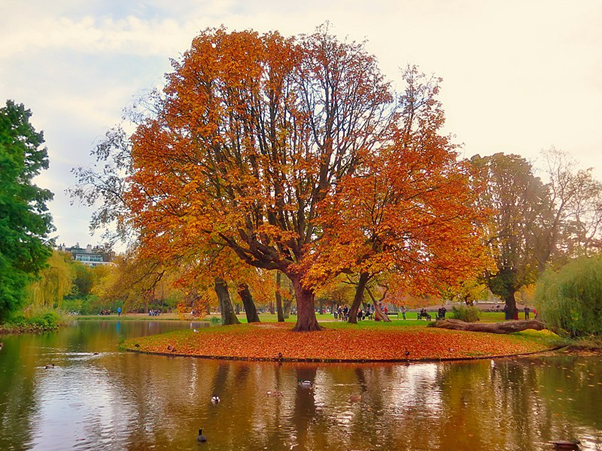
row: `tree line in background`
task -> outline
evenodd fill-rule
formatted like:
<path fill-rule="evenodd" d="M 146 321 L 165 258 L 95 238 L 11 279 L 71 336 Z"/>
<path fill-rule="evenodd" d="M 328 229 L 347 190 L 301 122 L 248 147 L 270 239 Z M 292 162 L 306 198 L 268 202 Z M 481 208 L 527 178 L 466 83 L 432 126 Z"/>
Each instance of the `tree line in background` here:
<path fill-rule="evenodd" d="M 229 32 L 222 28 L 203 31 L 166 78 L 165 88 L 148 95 L 127 112 L 125 123 L 111 130 L 93 152 L 99 163 L 93 168 L 75 168 L 77 183 L 70 195 L 96 207 L 90 227 L 105 230 L 106 240 L 129 242 L 129 250 L 108 269 L 81 269 L 55 252 L 46 271 L 65 260 L 77 289 L 62 293 L 66 302 L 84 301 L 87 308 L 112 299 L 131 310 L 168 307 L 202 313 L 218 305 L 224 325 L 237 322 L 231 294 L 245 310 L 248 321 L 259 321 L 256 304 L 271 306 L 281 321 L 294 299 L 298 331 L 320 330 L 314 311 L 323 301 L 350 304 L 349 322 L 357 322 L 357 310 L 370 303 L 377 317 L 387 321 L 380 303 L 440 303 L 442 299 L 457 299 L 469 304 L 490 292 L 502 298 L 512 315 L 516 310 L 517 292 L 531 289 L 545 271 L 553 273 L 578 258 L 588 259 L 599 253 L 602 206 L 602 184 L 563 152 L 553 148 L 543 153 L 543 167 L 537 170 L 521 156 L 503 153 L 461 160 L 451 136 L 442 134 L 445 116 L 438 97 L 440 80 L 410 67 L 403 71 L 404 91 L 396 92 L 361 43 L 337 41 L 323 26 L 313 34 L 286 39 L 277 33 Z M 33 298 L 60 305 L 61 290 L 67 287 L 43 274 L 32 288 Z M 92 288 L 84 295 L 79 286 L 86 270 L 91 272 Z M 41 295 L 53 286 L 58 294 L 54 301 Z M 569 318 L 581 320 L 584 313 L 568 308 Z M 538 297 L 543 315 L 548 297 Z"/>

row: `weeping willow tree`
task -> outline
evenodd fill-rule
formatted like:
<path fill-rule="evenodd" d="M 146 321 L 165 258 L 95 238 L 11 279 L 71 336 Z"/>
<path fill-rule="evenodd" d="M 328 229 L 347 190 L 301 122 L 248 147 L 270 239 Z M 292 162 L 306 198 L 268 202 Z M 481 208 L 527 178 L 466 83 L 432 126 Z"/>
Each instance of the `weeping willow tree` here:
<path fill-rule="evenodd" d="M 581 337 L 591 335 L 602 335 L 602 254 L 592 257 L 581 257 L 574 260 L 558 271 L 547 270 L 540 279 L 535 290 L 535 303 L 539 311 L 541 319 L 550 327 L 565 331 L 572 337 Z"/>
<path fill-rule="evenodd" d="M 70 260 L 70 255 L 55 250 L 47 262 L 47 267 L 41 271 L 36 281 L 32 282 L 29 286 L 30 299 L 34 307 L 60 308 L 64 297 L 71 293 L 75 276 L 75 272 Z"/>

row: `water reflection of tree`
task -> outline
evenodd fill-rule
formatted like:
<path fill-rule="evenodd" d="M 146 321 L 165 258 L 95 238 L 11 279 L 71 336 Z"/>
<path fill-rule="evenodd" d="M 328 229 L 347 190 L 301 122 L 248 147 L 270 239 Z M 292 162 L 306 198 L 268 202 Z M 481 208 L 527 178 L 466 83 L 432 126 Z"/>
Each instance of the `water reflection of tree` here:
<path fill-rule="evenodd" d="M 33 337 L 23 337 L 19 340 L 13 340 L 9 337 L 3 337 L 4 344 L 0 358 L 0 409 L 0 430 L 5 433 L 0 433 L 0 449 L 27 449 L 26 444 L 31 442 L 32 436 L 32 418 L 38 409 L 36 390 L 37 354 L 22 352 L 28 345 L 33 347 Z"/>
<path fill-rule="evenodd" d="M 579 358 L 572 356 L 563 357 L 526 359 L 520 362 L 521 366 L 529 371 L 531 379 L 530 386 L 535 387 L 534 392 L 535 397 L 540 400 L 542 407 L 547 413 L 547 418 L 541 429 L 546 440 L 561 437 L 577 437 L 582 435 L 599 436 L 602 429 L 602 415 L 600 415 L 600 406 L 602 406 L 602 385 L 601 362 L 599 358 Z"/>
<path fill-rule="evenodd" d="M 87 440 L 80 445 L 138 450 L 147 449 L 194 449 L 197 430 L 202 427 L 214 449 L 298 449 L 410 449 L 541 449 L 548 440 L 589 435 L 600 439 L 602 394 L 600 390 L 602 364 L 599 359 L 529 359 L 430 364 L 323 365 L 217 361 L 111 352 L 96 357 L 89 354 L 94 349 L 107 350 L 107 339 L 114 350 L 115 324 L 96 330 L 87 339 L 78 328 L 57 335 L 46 346 L 81 350 L 61 363 L 62 382 L 36 367 L 38 355 L 25 353 L 18 357 L 5 353 L 11 348 L 6 345 L 0 358 L 10 368 L 25 367 L 25 372 L 0 372 L 0 417 L 3 426 L 24 430 L 21 438 L 10 438 L 14 450 L 17 439 L 25 448 L 39 430 L 31 431 L 32 419 L 50 413 L 47 406 L 41 414 L 37 406 L 47 402 L 39 392 L 52 380 L 73 400 L 81 401 L 82 418 L 77 425 Z M 297 379 L 314 381 L 313 389 L 299 387 Z M 209 400 L 215 391 L 222 402 L 215 407 Z"/>

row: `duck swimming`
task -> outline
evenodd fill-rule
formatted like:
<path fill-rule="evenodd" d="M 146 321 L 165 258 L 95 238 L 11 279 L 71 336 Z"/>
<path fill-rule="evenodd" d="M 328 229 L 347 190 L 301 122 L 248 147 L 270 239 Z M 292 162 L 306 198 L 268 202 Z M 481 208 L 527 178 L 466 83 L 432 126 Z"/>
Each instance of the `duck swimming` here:
<path fill-rule="evenodd" d="M 207 441 L 207 437 L 202 433 L 202 429 L 199 429 L 198 432 L 197 441 L 200 442 L 205 442 Z"/>
<path fill-rule="evenodd" d="M 298 379 L 298 385 L 305 388 L 310 388 L 313 386 L 313 382 L 309 380 L 304 380 Z"/>
<path fill-rule="evenodd" d="M 219 397 L 215 394 L 214 393 L 211 399 L 211 401 L 213 404 L 217 404 L 221 401 Z"/>

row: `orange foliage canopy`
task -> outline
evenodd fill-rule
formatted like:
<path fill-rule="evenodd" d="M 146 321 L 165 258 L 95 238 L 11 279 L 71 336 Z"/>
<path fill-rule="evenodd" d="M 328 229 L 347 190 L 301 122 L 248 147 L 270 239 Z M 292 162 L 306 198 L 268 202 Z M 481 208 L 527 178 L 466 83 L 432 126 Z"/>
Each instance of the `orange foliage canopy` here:
<path fill-rule="evenodd" d="M 314 312 L 314 287 L 341 271 L 395 271 L 424 285 L 443 266 L 449 279 L 456 279 L 475 262 L 475 218 L 470 209 L 470 197 L 465 188 L 463 167 L 457 164 L 448 141 L 437 134 L 443 116 L 437 105 L 430 104 L 423 115 L 417 108 L 398 111 L 391 88 L 361 44 L 340 42 L 323 29 L 312 35 L 287 39 L 275 32 L 262 35 L 249 31 L 227 33 L 224 29 L 209 29 L 197 36 L 181 62 L 175 62 L 162 95 L 155 99 L 156 116 L 140 125 L 132 138 L 132 172 L 126 197 L 134 223 L 145 247 L 154 253 L 185 262 L 199 272 L 205 267 L 218 274 L 232 267 L 233 256 L 248 265 L 283 272 L 291 279 L 297 303 L 297 331 L 320 330 Z M 409 101 L 400 105 L 418 105 L 408 90 Z M 422 100 L 432 102 L 433 95 Z"/>
<path fill-rule="evenodd" d="M 228 33 L 220 29 L 206 31 L 197 37 L 181 63 L 175 62 L 162 98 L 157 100 L 157 117 L 141 125 L 133 136 L 131 189 L 127 197 L 136 226 L 144 243 L 164 255 L 199 251 L 207 247 L 229 248 L 245 263 L 266 269 L 279 269 L 293 281 L 298 309 L 297 331 L 320 329 L 315 317 L 313 289 L 302 284 L 304 270 L 300 265 L 310 250 L 318 231 L 317 205 L 342 178 L 356 168 L 359 151 L 366 151 L 379 143 L 389 124 L 392 96 L 372 57 L 359 44 L 338 42 L 324 31 L 297 40 L 284 38 L 276 33 L 261 35 L 251 31 Z"/>
<path fill-rule="evenodd" d="M 477 207 L 478 189 L 470 185 L 470 166 L 465 162 L 458 161 L 449 137 L 437 133 L 444 123 L 443 111 L 435 96 L 438 91 L 438 80 L 428 80 L 413 67 L 406 70 L 405 77 L 408 87 L 401 99 L 402 111 L 392 128 L 390 140 L 377 151 L 363 154 L 362 166 L 351 176 L 345 177 L 332 195 L 322 201 L 320 218 L 323 225 L 323 235 L 318 243 L 320 251 L 313 254 L 312 266 L 308 270 L 309 276 L 319 280 L 326 275 L 347 271 L 365 275 L 367 281 L 383 272 L 395 291 L 420 295 L 437 293 L 444 288 L 461 284 L 466 279 L 483 272 L 484 268 L 492 264 L 483 246 L 482 225 L 488 218 L 487 210 Z"/>

